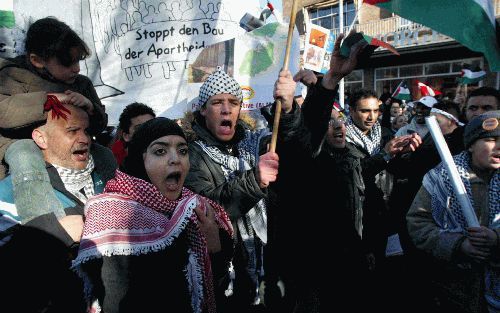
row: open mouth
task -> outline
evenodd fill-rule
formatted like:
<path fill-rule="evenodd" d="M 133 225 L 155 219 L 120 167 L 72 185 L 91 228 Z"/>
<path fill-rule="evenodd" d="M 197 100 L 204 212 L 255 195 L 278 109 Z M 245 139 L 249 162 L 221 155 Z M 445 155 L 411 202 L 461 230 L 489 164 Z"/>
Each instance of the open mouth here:
<path fill-rule="evenodd" d="M 166 178 L 167 189 L 172 190 L 177 190 L 180 182 L 181 177 L 181 173 L 180 171 L 176 171 L 169 174 Z"/>
<path fill-rule="evenodd" d="M 77 161 L 87 161 L 88 157 L 88 149 L 78 149 L 80 150 L 76 150 L 72 153 L 75 157 Z"/>
<path fill-rule="evenodd" d="M 229 134 L 231 133 L 232 125 L 232 121 L 228 120 L 223 120 L 220 124 L 220 130 L 222 134 Z"/>
<path fill-rule="evenodd" d="M 224 120 L 221 122 L 221 126 L 224 127 L 230 127 L 232 126 L 232 122 L 229 120 Z"/>

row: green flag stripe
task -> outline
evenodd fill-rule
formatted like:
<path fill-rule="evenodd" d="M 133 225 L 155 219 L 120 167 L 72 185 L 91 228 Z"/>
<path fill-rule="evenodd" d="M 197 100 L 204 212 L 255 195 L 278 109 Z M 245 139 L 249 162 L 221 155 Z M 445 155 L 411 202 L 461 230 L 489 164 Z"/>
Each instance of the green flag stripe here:
<path fill-rule="evenodd" d="M 0 10 L 0 27 L 11 28 L 13 28 L 15 24 L 14 12 L 10 11 L 8 11 Z"/>
<path fill-rule="evenodd" d="M 484 53 L 493 71 L 500 71 L 500 50 L 496 38 L 496 31 L 483 8 L 474 1 L 466 0 L 421 0 L 417 1 L 405 0 L 393 0 L 389 2 L 377 3 L 377 6 L 388 10 L 408 19 L 427 26 L 441 33 L 451 37 L 465 46 L 472 50 Z"/>

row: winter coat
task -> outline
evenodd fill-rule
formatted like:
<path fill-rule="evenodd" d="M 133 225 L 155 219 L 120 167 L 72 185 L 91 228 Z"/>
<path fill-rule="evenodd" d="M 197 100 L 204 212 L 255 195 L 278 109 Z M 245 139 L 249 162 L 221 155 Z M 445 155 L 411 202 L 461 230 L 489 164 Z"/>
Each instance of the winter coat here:
<path fill-rule="evenodd" d="M 356 213 L 362 214 L 363 188 L 360 159 L 354 155 L 349 144 L 343 149 L 334 149 L 323 141 L 327 130 L 336 91 L 323 88 L 320 81 L 309 88 L 307 96 L 300 109 L 297 105 L 288 115 L 298 115 L 286 131 L 278 133 L 277 152 L 280 158 L 278 180 L 272 184 L 270 194 L 275 194 L 274 203 L 269 208 L 269 237 L 266 273 L 266 286 L 271 286 L 279 279 L 285 282 L 285 301 L 298 302 L 300 307 L 304 304 L 314 302 L 319 307 L 319 300 L 312 295 L 318 293 L 322 287 L 324 277 L 335 277 L 335 283 L 343 287 L 330 299 L 336 303 L 347 303 L 356 294 L 354 284 L 361 284 L 357 275 L 362 273 L 363 251 L 360 237 L 355 226 Z M 334 256 L 326 259 L 326 249 L 331 250 Z"/>
<path fill-rule="evenodd" d="M 387 162 L 384 158 L 383 149 L 392 138 L 391 132 L 386 128 L 382 127 L 382 131 L 380 145 L 380 153 L 370 156 L 369 152 L 363 148 L 353 144 L 353 154 L 361 160 L 362 172 L 365 188 L 365 195 L 363 209 L 363 238 L 365 249 L 369 252 L 375 253 L 375 256 L 381 257 L 385 257 L 386 239 L 388 234 L 389 222 L 387 219 L 387 209 L 384 197 L 384 193 L 377 184 L 377 175 L 387 169 L 388 165 L 391 161 Z"/>
<path fill-rule="evenodd" d="M 85 306 L 83 299 L 83 284 L 76 274 L 70 270 L 71 260 L 75 258 L 78 250 L 78 243 L 74 242 L 58 221 L 54 213 L 48 213 L 34 218 L 22 226 L 14 221 L 23 219 L 16 216 L 18 212 L 15 208 L 11 176 L 0 181 L 0 249 L 0 267 L 3 271 L 0 292 L 9 301 L 3 304 L 6 311 L 15 312 L 84 312 Z M 95 167 L 92 173 L 95 193 L 97 194 L 103 191 L 106 182 L 113 176 L 116 169 L 116 164 L 110 151 L 102 149 L 94 149 L 92 153 L 95 161 Z M 63 206 L 67 215 L 83 215 L 84 204 L 66 189 L 57 171 L 52 165 L 47 163 L 47 171 L 56 196 Z"/>
<path fill-rule="evenodd" d="M 74 83 L 70 85 L 54 81 L 40 74 L 31 66 L 26 63 L 26 56 L 21 56 L 10 60 L 0 58 L 0 160 L 2 160 L 9 145 L 16 139 L 30 139 L 32 130 L 43 123 L 47 118 L 47 114 L 43 108 L 47 98 L 47 93 L 58 93 L 70 90 L 80 93 L 91 101 L 94 106 L 94 113 L 89 118 L 89 132 L 93 135 L 99 134 L 107 125 L 107 114 L 89 78 L 78 74 Z M 6 170 L 4 166 L 0 166 L 0 178 L 5 177 Z"/>

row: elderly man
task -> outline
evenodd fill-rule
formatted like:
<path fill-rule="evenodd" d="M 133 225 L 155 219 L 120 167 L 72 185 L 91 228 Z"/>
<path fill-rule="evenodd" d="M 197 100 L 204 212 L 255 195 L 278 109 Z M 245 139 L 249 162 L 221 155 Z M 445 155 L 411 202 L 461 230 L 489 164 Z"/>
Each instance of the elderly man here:
<path fill-rule="evenodd" d="M 482 87 L 475 90 L 469 94 L 466 105 L 465 110 L 465 116 L 467 121 L 469 121 L 476 116 L 480 115 L 488 111 L 496 110 L 500 109 L 500 93 L 497 89 L 489 87 Z"/>
<path fill-rule="evenodd" d="M 54 194 L 61 204 L 62 210 L 40 211 L 36 206 L 18 211 L 14 203 L 13 187 L 15 183 L 9 175 L 0 182 L 0 257 L 2 261 L 4 272 L 2 279 L 2 295 L 9 299 L 7 307 L 12 306 L 13 311 L 80 312 L 84 310 L 82 295 L 81 283 L 76 274 L 70 271 L 71 260 L 75 257 L 83 227 L 83 207 L 87 198 L 102 191 L 107 180 L 113 176 L 116 166 L 111 151 L 99 148 L 99 153 L 91 153 L 91 141 L 87 130 L 89 126 L 88 114 L 77 106 L 65 105 L 49 111 L 47 123 L 32 130 L 33 139 L 42 152 Z"/>
<path fill-rule="evenodd" d="M 442 163 L 424 175 L 423 185 L 417 194 L 407 215 L 408 228 L 410 235 L 416 246 L 434 257 L 434 268 L 428 267 L 437 288 L 443 312 L 498 312 L 500 308 L 499 262 L 500 206 L 499 196 L 500 190 L 500 130 L 499 126 L 500 111 L 491 111 L 473 118 L 465 128 L 463 137 L 466 150 L 454 157 L 455 164 L 480 226 L 475 228 L 467 225 L 462 208 L 452 187 L 451 177 Z"/>
<path fill-rule="evenodd" d="M 270 152 L 265 153 L 270 131 L 266 129 L 252 131 L 239 119 L 243 97 L 240 86 L 235 80 L 220 69 L 209 76 L 201 88 L 199 98 L 200 110 L 195 112 L 192 127 L 196 137 L 189 145 L 189 150 L 191 167 L 185 183 L 188 188 L 221 204 L 226 209 L 234 226 L 236 243 L 233 263 L 235 278 L 232 284 L 233 295 L 228 299 L 223 296 L 228 282 L 216 282 L 217 308 L 223 312 L 233 312 L 238 309 L 242 310 L 259 301 L 256 293 L 262 274 L 263 244 L 267 243 L 267 214 L 264 200 L 267 195 L 267 186 L 276 179 L 278 164 L 278 155 Z M 275 97 L 282 97 L 283 112 L 291 111 L 295 84 L 289 71 L 280 73 L 279 81 L 284 82 L 275 91 Z M 230 288 L 226 294 L 231 294 Z M 230 308 L 233 303 L 236 307 Z"/>

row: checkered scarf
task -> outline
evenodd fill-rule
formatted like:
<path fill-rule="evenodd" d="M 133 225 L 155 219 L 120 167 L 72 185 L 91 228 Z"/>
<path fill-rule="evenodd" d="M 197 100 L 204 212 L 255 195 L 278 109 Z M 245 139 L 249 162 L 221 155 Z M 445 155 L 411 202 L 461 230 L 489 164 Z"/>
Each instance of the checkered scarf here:
<path fill-rule="evenodd" d="M 261 139 L 270 133 L 266 128 L 257 132 L 245 131 L 245 138 L 238 143 L 239 158 L 222 152 L 218 147 L 207 145 L 204 141 L 200 140 L 195 141 L 210 158 L 215 162 L 220 165 L 226 180 L 230 181 L 236 178 L 240 172 L 246 171 L 254 168 L 258 162 L 259 154 L 259 147 Z M 267 243 L 267 211 L 265 202 L 262 198 L 247 214 L 237 222 L 243 240 L 253 238 L 254 232 L 261 239 L 263 243 Z"/>
<path fill-rule="evenodd" d="M 351 143 L 355 145 L 364 149 L 372 156 L 376 154 L 380 151 L 381 147 L 381 124 L 377 121 L 370 130 L 366 136 L 361 129 L 356 126 L 353 121 L 351 115 L 347 119 L 345 124 L 346 128 L 346 140 Z"/>
<path fill-rule="evenodd" d="M 244 139 L 238 143 L 239 158 L 223 153 L 217 146 L 210 146 L 200 140 L 195 141 L 214 162 L 220 165 L 226 180 L 228 182 L 236 178 L 240 173 L 254 168 L 258 162 L 260 141 L 264 137 L 270 133 L 266 128 L 255 132 L 246 131 Z M 262 253 L 257 253 L 256 246 L 256 242 L 259 238 L 265 245 L 267 242 L 267 211 L 264 199 L 262 199 L 243 216 L 237 220 L 237 227 L 243 243 L 247 256 L 246 270 L 258 290 L 259 282 L 259 277 L 263 275 L 264 271 L 261 265 L 259 268 L 258 256 L 260 255 L 262 260 Z M 231 282 L 234 285 L 234 275 Z"/>
<path fill-rule="evenodd" d="M 208 100 L 212 96 L 220 94 L 229 94 L 233 95 L 241 102 L 243 99 L 242 91 L 238 82 L 223 71 L 221 67 L 217 67 L 217 70 L 212 73 L 203 84 L 200 89 L 200 92 L 198 102 L 200 107 L 204 105 Z"/>
<path fill-rule="evenodd" d="M 87 295 L 94 307 L 99 306 L 91 296 L 91 287 L 89 283 L 81 269 L 81 264 L 93 259 L 115 255 L 141 255 L 167 249 L 182 232 L 187 231 L 189 262 L 186 267 L 186 278 L 190 289 L 193 312 L 215 312 L 215 306 L 210 259 L 208 254 L 206 240 L 199 228 L 198 221 L 194 208 L 199 206 L 206 210 L 208 202 L 214 209 L 217 224 L 229 234 L 233 235 L 232 227 L 227 215 L 221 206 L 214 202 L 198 195 L 183 187 L 180 199 L 172 201 L 164 197 L 154 185 L 138 178 L 117 171 L 114 179 L 108 181 L 104 193 L 89 199 L 85 207 L 86 220 L 80 245 L 78 256 L 72 266 L 85 278 Z"/>
<path fill-rule="evenodd" d="M 423 179 L 423 185 L 427 191 L 431 194 L 432 211 L 438 225 L 443 228 L 450 231 L 462 230 L 466 228 L 467 224 L 460 205 L 457 199 L 445 166 L 442 163 L 428 172 Z M 499 222 L 494 219 L 500 212 L 500 199 L 498 196 L 500 192 L 500 172 L 497 170 L 490 181 L 488 197 L 489 210 L 488 225 L 490 226 Z M 453 157 L 457 169 L 472 205 L 474 208 L 471 185 L 469 179 L 470 164 L 471 160 L 469 152 L 465 151 Z"/>
<path fill-rule="evenodd" d="M 437 225 L 441 228 L 441 232 L 447 232 L 464 233 L 467 226 L 466 220 L 452 186 L 448 172 L 443 163 L 428 172 L 423 179 L 423 187 L 428 191 L 431 196 L 432 215 Z M 488 204 L 489 208 L 488 223 L 488 228 L 495 229 L 500 227 L 500 171 L 496 170 L 489 183 L 488 192 Z M 486 290 L 485 295 L 488 304 L 496 309 L 500 309 L 500 274 L 497 268 L 490 267 L 487 263 L 485 274 L 485 286 Z M 456 167 L 472 205 L 474 207 L 471 185 L 469 179 L 471 157 L 467 150 L 453 157 Z"/>
<path fill-rule="evenodd" d="M 92 178 L 91 174 L 94 169 L 94 164 L 93 157 L 89 154 L 89 160 L 85 169 L 80 170 L 74 169 L 70 169 L 62 167 L 57 165 L 53 165 L 56 169 L 66 189 L 72 194 L 76 197 L 82 202 L 85 203 L 87 199 L 94 195 L 94 187 Z M 84 193 L 80 192 L 83 188 Z"/>

